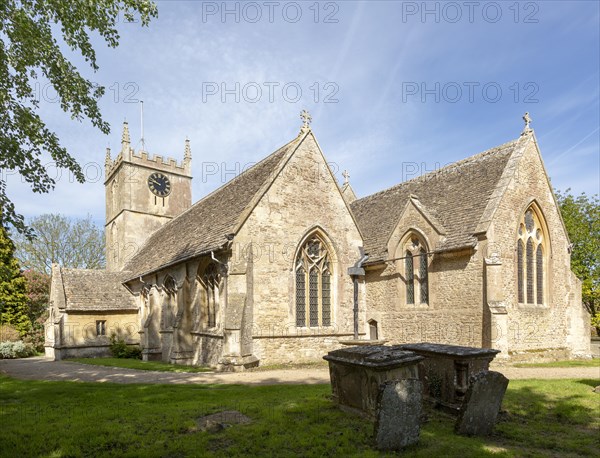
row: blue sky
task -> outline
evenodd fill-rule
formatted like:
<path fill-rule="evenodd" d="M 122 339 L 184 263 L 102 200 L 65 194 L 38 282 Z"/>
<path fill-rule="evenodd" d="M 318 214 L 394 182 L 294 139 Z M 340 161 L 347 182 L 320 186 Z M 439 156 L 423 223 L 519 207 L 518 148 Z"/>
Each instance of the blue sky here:
<path fill-rule="evenodd" d="M 182 159 L 186 135 L 190 139 L 193 153 L 193 202 L 231 178 L 232 172 L 259 160 L 296 136 L 301 123 L 298 112 L 306 108 L 313 116 L 312 128 L 339 178 L 346 168 L 357 195 L 365 196 L 415 176 L 514 139 L 523 129 L 522 115 L 528 110 L 554 187 L 592 194 L 599 192 L 600 161 L 599 130 L 600 120 L 599 1 L 483 2 L 402 2 L 398 1 L 282 2 L 230 2 L 225 7 L 231 12 L 223 16 L 223 2 L 158 1 L 159 18 L 146 27 L 122 22 L 120 47 L 109 50 L 100 39 L 95 40 L 100 71 L 93 73 L 76 57 L 84 75 L 108 88 L 100 106 L 113 131 L 106 137 L 86 122 L 72 121 L 52 98 L 53 92 L 40 83 L 42 116 L 88 173 L 88 182 L 79 185 L 63 170 L 53 193 L 46 195 L 33 195 L 17 176 L 7 176 L 8 190 L 19 211 L 29 217 L 52 211 L 79 218 L 90 214 L 98 224 L 104 224 L 103 164 L 106 146 L 111 146 L 114 157 L 120 146 L 121 122 L 128 119 L 134 145 L 140 146 L 139 99 L 144 101 L 146 149 L 151 153 Z M 222 174 L 207 174 L 217 163 Z"/>

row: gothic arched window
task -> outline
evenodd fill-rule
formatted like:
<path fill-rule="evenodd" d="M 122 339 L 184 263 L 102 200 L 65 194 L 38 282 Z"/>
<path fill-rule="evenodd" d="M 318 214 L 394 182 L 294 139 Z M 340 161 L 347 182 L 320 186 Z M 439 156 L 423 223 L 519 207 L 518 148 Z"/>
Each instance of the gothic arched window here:
<path fill-rule="evenodd" d="M 545 286 L 545 264 L 546 242 L 541 217 L 532 205 L 523 215 L 519 226 L 517 240 L 517 288 L 518 302 L 521 303 L 543 305 L 545 300 L 544 296 Z"/>
<path fill-rule="evenodd" d="M 415 304 L 414 287 L 414 263 L 413 254 L 409 251 L 405 251 L 405 273 L 406 295 L 406 300 L 407 304 Z"/>
<path fill-rule="evenodd" d="M 202 281 L 205 291 L 206 302 L 204 308 L 206 312 L 208 320 L 207 321 L 207 326 L 211 328 L 216 326 L 216 316 L 219 300 L 220 276 L 218 272 L 218 269 L 215 263 L 210 263 L 206 268 L 202 277 Z"/>
<path fill-rule="evenodd" d="M 299 251 L 295 261 L 296 319 L 296 326 L 301 327 L 309 327 L 330 326 L 332 313 L 331 280 L 331 262 L 330 255 L 324 242 L 320 237 L 314 235 L 307 240 Z"/>
<path fill-rule="evenodd" d="M 141 310 L 142 312 L 142 319 L 143 327 L 147 327 L 150 321 L 149 319 L 151 315 L 150 302 L 150 292 L 151 288 L 149 284 L 145 284 L 142 289 L 140 296 L 142 304 Z"/>
<path fill-rule="evenodd" d="M 161 328 L 166 329 L 172 327 L 173 324 L 175 311 L 177 307 L 177 284 L 174 278 L 170 276 L 167 276 L 164 281 L 163 285 L 163 289 L 166 297 L 163 302 L 163 308 L 161 316 Z"/>
<path fill-rule="evenodd" d="M 119 209 L 119 198 L 120 200 L 119 191 L 119 185 L 118 180 L 116 177 L 113 179 L 112 186 L 112 206 L 113 216 L 114 216 L 118 213 Z"/>
<path fill-rule="evenodd" d="M 428 251 L 425 242 L 415 235 L 411 235 L 406 240 L 403 246 L 404 260 L 404 279 L 406 304 L 428 304 L 429 300 Z"/>

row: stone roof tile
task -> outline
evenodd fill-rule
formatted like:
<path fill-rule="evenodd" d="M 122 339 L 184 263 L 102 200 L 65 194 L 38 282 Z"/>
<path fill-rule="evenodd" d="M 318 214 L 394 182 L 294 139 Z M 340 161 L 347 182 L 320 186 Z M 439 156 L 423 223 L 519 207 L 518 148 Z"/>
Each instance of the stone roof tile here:
<path fill-rule="evenodd" d="M 82 269 L 66 269 L 61 269 L 67 311 L 111 311 L 118 310 L 137 311 L 138 307 L 131 293 L 121 283 L 132 274 L 126 271 L 114 272 L 104 270 Z"/>
<path fill-rule="evenodd" d="M 387 243 L 410 196 L 415 195 L 421 204 L 439 220 L 447 232 L 443 243 L 434 249 L 440 251 L 447 251 L 474 246 L 477 242 L 475 235 L 477 226 L 488 203 L 496 188 L 508 161 L 519 140 L 515 140 L 440 169 L 355 201 L 350 205 L 365 239 L 365 251 L 370 255 L 369 262 L 377 262 L 388 258 Z"/>
<path fill-rule="evenodd" d="M 149 273 L 222 247 L 227 243 L 227 236 L 235 231 L 246 210 L 259 192 L 268 181 L 274 180 L 282 161 L 297 145 L 301 137 L 296 138 L 199 201 L 183 213 L 166 223 L 153 233 L 126 265 L 125 269 L 133 273 L 132 278 Z"/>

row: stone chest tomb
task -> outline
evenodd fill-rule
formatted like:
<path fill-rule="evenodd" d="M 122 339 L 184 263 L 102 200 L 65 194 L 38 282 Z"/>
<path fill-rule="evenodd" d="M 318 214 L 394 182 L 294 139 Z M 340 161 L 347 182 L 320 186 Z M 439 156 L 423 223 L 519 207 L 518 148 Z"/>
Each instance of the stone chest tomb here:
<path fill-rule="evenodd" d="M 330 376 L 334 401 L 343 409 L 363 414 L 373 419 L 377 416 L 377 402 L 380 386 L 387 381 L 419 378 L 418 369 L 418 363 L 425 358 L 398 346 L 370 345 L 344 348 L 330 352 L 323 358 L 329 362 Z"/>
<path fill-rule="evenodd" d="M 398 346 L 399 350 L 410 351 L 425 358 L 420 364 L 420 378 L 423 383 L 425 397 L 435 402 L 446 410 L 452 413 L 457 413 L 463 401 L 468 388 L 470 376 L 489 369 L 489 364 L 495 357 L 499 350 L 428 343 L 418 343 L 414 344 L 406 344 Z"/>

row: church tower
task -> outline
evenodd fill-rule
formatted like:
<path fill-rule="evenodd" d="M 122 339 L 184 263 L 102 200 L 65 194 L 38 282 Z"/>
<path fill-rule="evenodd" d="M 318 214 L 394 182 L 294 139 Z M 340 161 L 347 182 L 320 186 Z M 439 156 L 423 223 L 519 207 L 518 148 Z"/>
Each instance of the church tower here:
<path fill-rule="evenodd" d="M 162 156 L 150 156 L 142 149 L 137 155 L 131 146 L 128 125 L 126 121 L 123 126 L 121 151 L 113 161 L 108 148 L 106 152 L 105 171 L 106 219 L 105 229 L 107 270 L 114 271 L 122 270 L 127 261 L 138 251 L 150 235 L 166 222 L 180 214 L 191 206 L 191 151 L 188 139 L 185 143 L 184 161 L 179 165 L 176 160 L 171 158 L 164 160 Z"/>

